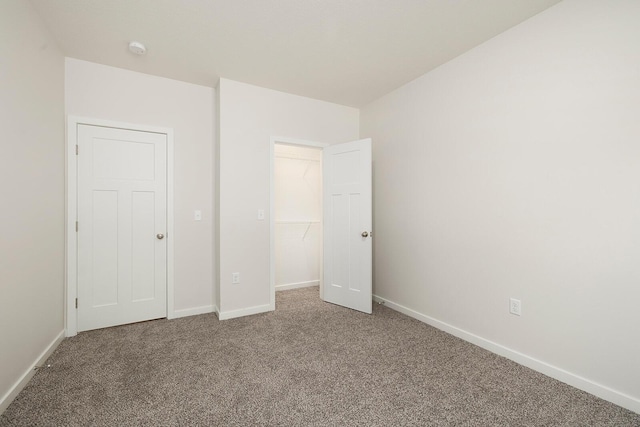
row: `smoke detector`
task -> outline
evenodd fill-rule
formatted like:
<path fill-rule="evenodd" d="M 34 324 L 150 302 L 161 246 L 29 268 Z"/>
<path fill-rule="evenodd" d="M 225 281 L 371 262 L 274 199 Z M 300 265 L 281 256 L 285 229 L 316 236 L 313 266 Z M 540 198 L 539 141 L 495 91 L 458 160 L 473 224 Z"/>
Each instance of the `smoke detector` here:
<path fill-rule="evenodd" d="M 133 53 L 139 55 L 144 55 L 146 52 L 146 47 L 142 43 L 135 41 L 133 41 L 129 43 L 129 50 Z"/>

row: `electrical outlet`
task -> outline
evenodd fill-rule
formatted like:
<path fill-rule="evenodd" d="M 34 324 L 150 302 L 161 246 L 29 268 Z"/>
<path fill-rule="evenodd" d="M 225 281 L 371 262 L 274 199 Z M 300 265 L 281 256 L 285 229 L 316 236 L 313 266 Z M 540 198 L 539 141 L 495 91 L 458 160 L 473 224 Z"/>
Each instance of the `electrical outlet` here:
<path fill-rule="evenodd" d="M 520 299 L 510 298 L 510 304 L 509 309 L 510 313 L 519 316 L 521 315 L 521 303 Z"/>
<path fill-rule="evenodd" d="M 239 284 L 240 282 L 240 273 L 238 272 L 234 272 L 236 273 L 232 273 L 232 284 Z"/>

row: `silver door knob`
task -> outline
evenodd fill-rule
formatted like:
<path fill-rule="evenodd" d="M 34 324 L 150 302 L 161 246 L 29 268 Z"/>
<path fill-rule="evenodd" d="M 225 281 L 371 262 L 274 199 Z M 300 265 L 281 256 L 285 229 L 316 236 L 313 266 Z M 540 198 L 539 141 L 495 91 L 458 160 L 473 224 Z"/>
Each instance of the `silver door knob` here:
<path fill-rule="evenodd" d="M 164 238 L 164 234 L 160 233 L 155 237 L 160 240 Z"/>
<path fill-rule="evenodd" d="M 368 238 L 369 234 L 367 231 L 363 231 L 361 234 L 361 236 L 366 238 L 367 236 Z"/>

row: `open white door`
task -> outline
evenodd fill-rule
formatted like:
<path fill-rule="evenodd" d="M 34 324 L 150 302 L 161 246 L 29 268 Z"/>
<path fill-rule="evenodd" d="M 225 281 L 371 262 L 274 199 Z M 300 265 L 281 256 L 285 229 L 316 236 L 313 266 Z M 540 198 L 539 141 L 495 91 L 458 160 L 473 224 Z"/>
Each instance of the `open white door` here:
<path fill-rule="evenodd" d="M 371 138 L 357 141 L 332 145 L 323 149 L 323 190 L 324 194 L 323 207 L 324 238 L 323 251 L 324 275 L 324 300 L 339 305 L 367 313 L 372 313 L 372 169 Z"/>

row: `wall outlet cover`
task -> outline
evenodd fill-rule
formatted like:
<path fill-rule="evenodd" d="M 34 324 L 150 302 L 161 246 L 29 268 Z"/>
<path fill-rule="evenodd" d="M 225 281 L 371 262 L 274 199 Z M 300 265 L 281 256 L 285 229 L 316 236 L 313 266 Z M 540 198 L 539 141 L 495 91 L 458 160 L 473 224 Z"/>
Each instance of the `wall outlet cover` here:
<path fill-rule="evenodd" d="M 509 309 L 510 313 L 519 316 L 521 315 L 521 303 L 520 299 L 510 298 L 510 304 Z"/>

